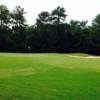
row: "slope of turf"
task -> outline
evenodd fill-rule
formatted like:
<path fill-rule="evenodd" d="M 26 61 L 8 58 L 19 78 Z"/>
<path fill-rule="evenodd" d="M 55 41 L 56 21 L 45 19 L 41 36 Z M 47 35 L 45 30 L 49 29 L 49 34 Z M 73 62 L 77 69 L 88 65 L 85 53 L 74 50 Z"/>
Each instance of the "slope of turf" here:
<path fill-rule="evenodd" d="M 95 59 L 76 58 L 70 57 L 65 54 L 16 54 L 10 53 L 12 54 L 6 53 L 0 53 L 0 100 L 100 100 L 100 60 L 99 58 Z"/>

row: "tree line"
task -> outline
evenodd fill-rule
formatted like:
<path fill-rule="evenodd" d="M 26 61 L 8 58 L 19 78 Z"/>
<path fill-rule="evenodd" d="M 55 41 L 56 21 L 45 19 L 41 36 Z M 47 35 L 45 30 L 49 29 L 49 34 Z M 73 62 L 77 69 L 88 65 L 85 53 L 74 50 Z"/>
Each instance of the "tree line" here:
<path fill-rule="evenodd" d="M 66 19 L 68 15 L 66 13 L 65 8 L 59 6 L 51 11 L 52 12 L 44 11 L 39 13 L 37 19 L 36 18 L 36 23 L 30 26 L 26 23 L 25 14 L 26 13 L 22 7 L 20 6 L 16 6 L 14 10 L 12 11 L 9 10 L 6 5 L 0 5 L 0 52 L 58 52 L 62 53 L 69 52 L 79 52 L 90 53 L 99 55 L 100 53 L 100 14 L 97 15 L 93 20 L 91 24 L 92 25 L 87 25 L 88 21 L 84 21 L 72 20 L 70 20 L 69 24 L 66 20 Z"/>

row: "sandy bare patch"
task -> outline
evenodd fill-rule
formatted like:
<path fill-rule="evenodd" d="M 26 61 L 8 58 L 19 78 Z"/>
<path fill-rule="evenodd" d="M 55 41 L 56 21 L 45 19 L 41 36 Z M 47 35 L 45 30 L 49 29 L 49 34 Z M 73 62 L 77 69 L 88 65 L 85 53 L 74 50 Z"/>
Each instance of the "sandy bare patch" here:
<path fill-rule="evenodd" d="M 88 56 L 84 57 L 80 56 L 68 55 L 66 55 L 66 56 L 78 58 L 100 58 L 99 56 Z"/>

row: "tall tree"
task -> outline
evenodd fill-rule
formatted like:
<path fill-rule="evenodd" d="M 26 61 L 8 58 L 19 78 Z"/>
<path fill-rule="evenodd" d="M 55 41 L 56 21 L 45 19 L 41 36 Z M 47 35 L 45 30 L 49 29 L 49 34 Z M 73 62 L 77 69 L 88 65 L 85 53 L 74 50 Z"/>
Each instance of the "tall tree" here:
<path fill-rule="evenodd" d="M 12 34 L 10 27 L 9 29 L 10 17 L 11 19 L 9 10 L 6 5 L 0 5 L 0 51 L 9 51 L 9 50 L 11 46 L 12 41 L 11 38 L 11 32 Z"/>
<path fill-rule="evenodd" d="M 64 13 L 66 12 L 64 8 L 59 6 L 51 12 L 51 16 L 50 20 L 51 20 L 53 24 L 61 24 L 66 20 L 66 16 L 68 16 Z"/>
<path fill-rule="evenodd" d="M 22 9 L 21 6 L 16 6 L 12 13 L 11 12 L 12 21 L 12 25 L 13 37 L 14 45 L 13 43 L 14 47 L 14 50 L 21 51 L 25 51 L 26 47 L 26 23 L 25 25 L 26 20 L 24 14 L 25 16 L 25 12 L 23 7 Z"/>
<path fill-rule="evenodd" d="M 21 8 L 21 6 L 16 6 L 11 15 L 12 17 L 12 21 L 14 25 L 18 27 L 23 26 L 26 20 L 24 15 L 25 13 L 24 8 Z"/>
<path fill-rule="evenodd" d="M 49 24 L 49 19 L 50 15 L 49 12 L 45 11 L 41 12 L 38 16 L 36 25 L 37 23 L 38 27 L 39 25 L 48 24 Z"/>
<path fill-rule="evenodd" d="M 100 14 L 99 14 L 93 19 L 92 23 L 92 27 L 91 25 L 90 30 L 91 36 L 90 34 L 91 38 L 92 44 L 91 42 L 92 51 L 91 49 L 92 53 L 96 54 L 100 54 Z"/>
<path fill-rule="evenodd" d="M 66 20 L 66 16 L 68 15 L 65 14 L 66 12 L 64 8 L 59 6 L 58 7 L 54 9 L 51 13 L 49 20 L 50 20 L 50 24 L 54 27 L 52 27 L 53 31 L 52 29 L 54 38 L 53 40 L 54 40 L 55 51 L 56 50 L 60 51 L 65 49 L 66 39 L 65 40 L 66 34 L 66 28 L 67 30 L 66 26 L 66 22 L 65 24 Z"/>
<path fill-rule="evenodd" d="M 33 34 L 34 38 L 33 36 L 34 40 L 36 40 L 38 44 L 32 44 L 36 46 L 33 47 L 38 48 L 40 48 L 42 52 L 44 50 L 48 50 L 49 43 L 48 45 L 50 39 L 49 38 L 50 34 L 53 34 L 51 33 L 50 32 L 50 22 L 49 24 L 50 13 L 46 11 L 41 12 L 39 15 L 38 13 L 37 23 L 36 21 L 36 26 L 37 26 L 35 30 L 36 30 L 37 35 L 36 36 L 34 35 Z M 38 34 L 38 38 L 37 36 Z"/>
<path fill-rule="evenodd" d="M 9 9 L 4 5 L 0 5 L 0 24 L 3 28 L 3 26 L 8 24 L 10 19 Z"/>
<path fill-rule="evenodd" d="M 100 14 L 98 14 L 94 19 L 92 23 L 92 26 L 95 27 L 100 27 Z"/>

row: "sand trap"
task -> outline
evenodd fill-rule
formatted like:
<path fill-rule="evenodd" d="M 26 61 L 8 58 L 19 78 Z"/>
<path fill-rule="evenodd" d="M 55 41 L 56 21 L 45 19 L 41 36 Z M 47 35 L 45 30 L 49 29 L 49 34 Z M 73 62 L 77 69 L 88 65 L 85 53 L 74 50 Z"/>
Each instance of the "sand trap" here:
<path fill-rule="evenodd" d="M 84 57 L 80 56 L 68 55 L 67 56 L 71 57 L 82 58 L 100 58 L 100 56 L 88 56 Z"/>

